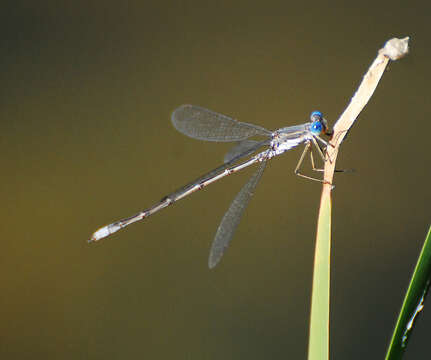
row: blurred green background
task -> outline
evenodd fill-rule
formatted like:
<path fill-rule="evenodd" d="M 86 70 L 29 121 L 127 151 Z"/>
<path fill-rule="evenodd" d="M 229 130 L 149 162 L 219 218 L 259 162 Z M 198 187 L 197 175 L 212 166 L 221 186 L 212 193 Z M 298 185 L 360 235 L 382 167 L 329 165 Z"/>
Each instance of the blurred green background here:
<path fill-rule="evenodd" d="M 230 145 L 200 142 L 181 135 L 171 127 L 170 112 L 183 103 L 195 104 L 271 129 L 306 122 L 311 111 L 319 108 L 332 124 L 343 111 L 380 47 L 391 37 L 411 36 L 409 56 L 390 65 L 376 92 L 341 148 L 338 167 L 355 168 L 357 172 L 335 176 L 332 274 L 331 359 L 382 359 L 410 277 L 430 222 L 430 87 L 429 2 L 300 2 L 270 1 L 264 2 L 138 1 L 108 1 L 40 2 L 16 1 L 3 4 L 1 32 L 1 200 L 1 287 L 0 358 L 5 359 L 306 359 L 315 228 L 321 187 L 292 174 L 301 150 L 296 149 L 270 163 L 225 257 L 213 272 L 207 269 L 208 249 L 224 211 L 253 170 L 248 170 L 217 183 L 145 221 L 96 244 L 86 244 L 93 230 L 150 206 L 166 194 L 219 164 Z M 426 306 L 409 343 L 406 359 L 425 358 L 428 351 L 431 315 Z"/>

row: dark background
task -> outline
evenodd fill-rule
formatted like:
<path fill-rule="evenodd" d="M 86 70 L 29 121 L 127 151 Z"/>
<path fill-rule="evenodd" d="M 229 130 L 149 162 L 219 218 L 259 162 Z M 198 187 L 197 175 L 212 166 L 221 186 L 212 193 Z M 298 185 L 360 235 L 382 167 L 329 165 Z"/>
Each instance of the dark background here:
<path fill-rule="evenodd" d="M 318 2 L 267 1 L 257 5 L 247 1 L 203 2 L 81 1 L 66 2 L 50 1 L 41 2 L 19 1 L 3 4 L 1 19 L 0 151 L 1 165 L 0 355 L 1 359 L 306 359 L 315 229 L 321 186 L 293 175 L 300 148 L 271 161 L 229 249 L 219 266 L 211 272 L 207 267 L 208 250 L 218 224 L 229 203 L 253 170 L 247 170 L 217 183 L 145 221 L 95 245 L 86 244 L 93 230 L 149 206 L 166 194 L 219 164 L 230 145 L 201 142 L 182 136 L 171 127 L 170 112 L 183 103 L 197 104 L 270 129 L 306 122 L 311 111 L 319 108 L 332 124 L 342 113 L 380 47 L 390 38 L 411 36 L 409 56 L 390 65 L 375 93 L 342 146 L 337 166 L 356 169 L 356 173 L 336 175 L 333 199 L 333 227 L 331 309 L 331 359 L 383 359 L 407 285 L 430 222 L 430 90 L 429 2 Z M 424 359 L 429 352 L 430 310 L 426 306 L 409 344 L 405 359 Z"/>

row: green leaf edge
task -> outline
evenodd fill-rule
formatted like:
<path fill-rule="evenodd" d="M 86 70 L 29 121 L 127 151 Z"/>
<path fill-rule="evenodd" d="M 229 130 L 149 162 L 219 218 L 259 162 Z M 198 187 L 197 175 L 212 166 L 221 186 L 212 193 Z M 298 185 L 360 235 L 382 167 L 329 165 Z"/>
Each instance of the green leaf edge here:
<path fill-rule="evenodd" d="M 424 300 L 429 288 L 431 272 L 431 226 L 430 226 L 409 285 L 390 343 L 386 355 L 385 359 L 390 360 L 401 359 L 404 353 L 416 319 L 423 308 Z"/>

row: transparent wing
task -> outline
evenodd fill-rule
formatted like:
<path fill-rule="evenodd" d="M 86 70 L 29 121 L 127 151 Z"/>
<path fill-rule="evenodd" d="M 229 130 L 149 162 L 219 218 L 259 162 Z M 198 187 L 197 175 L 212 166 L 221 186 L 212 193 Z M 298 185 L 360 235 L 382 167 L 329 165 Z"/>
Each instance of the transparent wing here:
<path fill-rule="evenodd" d="M 261 141 L 249 140 L 243 140 L 230 149 L 225 155 L 224 159 L 224 163 L 228 163 L 239 160 L 257 151 L 261 147 L 270 145 L 270 140 Z"/>
<path fill-rule="evenodd" d="M 257 170 L 236 196 L 226 213 L 225 213 L 216 233 L 215 238 L 212 244 L 210 251 L 208 264 L 210 269 L 215 267 L 220 260 L 228 246 L 233 235 L 239 223 L 243 213 L 249 202 L 254 192 L 255 188 L 261 177 L 267 163 L 264 160 L 259 166 Z"/>
<path fill-rule="evenodd" d="M 174 127 L 180 132 L 190 137 L 201 140 L 223 142 L 240 141 L 255 135 L 271 136 L 271 132 L 263 127 L 238 121 L 229 117 L 198 106 L 190 105 L 182 105 L 173 112 L 171 118 Z"/>

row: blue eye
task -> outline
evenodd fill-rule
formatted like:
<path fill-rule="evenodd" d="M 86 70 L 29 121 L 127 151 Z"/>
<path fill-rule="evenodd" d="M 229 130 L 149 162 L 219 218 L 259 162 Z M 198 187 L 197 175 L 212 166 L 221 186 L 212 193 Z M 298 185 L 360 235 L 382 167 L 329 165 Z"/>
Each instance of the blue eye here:
<path fill-rule="evenodd" d="M 321 122 L 320 121 L 316 121 L 311 124 L 311 126 L 310 130 L 313 134 L 317 135 L 321 134 L 322 130 L 323 130 L 323 126 Z"/>
<path fill-rule="evenodd" d="M 319 120 L 322 118 L 323 118 L 323 114 L 319 111 L 313 111 L 310 116 L 310 118 L 312 121 Z"/>

